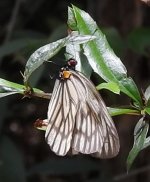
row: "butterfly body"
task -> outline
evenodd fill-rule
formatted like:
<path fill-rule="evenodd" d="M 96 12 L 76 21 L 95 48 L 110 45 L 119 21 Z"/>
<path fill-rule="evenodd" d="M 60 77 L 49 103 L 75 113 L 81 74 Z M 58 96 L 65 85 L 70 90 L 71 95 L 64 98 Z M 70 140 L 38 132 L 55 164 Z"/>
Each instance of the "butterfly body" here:
<path fill-rule="evenodd" d="M 89 80 L 81 73 L 75 70 L 76 62 L 72 58 L 65 67 L 61 68 L 58 79 L 56 80 L 51 100 L 50 101 L 48 111 L 48 125 L 46 131 L 45 137 L 47 142 L 53 152 L 54 151 L 57 155 L 65 156 L 71 150 L 73 154 L 76 153 L 91 154 L 94 156 L 101 158 L 109 158 L 113 157 L 117 155 L 119 151 L 119 138 L 114 124 L 108 112 L 104 102 L 95 87 L 90 80 Z"/>

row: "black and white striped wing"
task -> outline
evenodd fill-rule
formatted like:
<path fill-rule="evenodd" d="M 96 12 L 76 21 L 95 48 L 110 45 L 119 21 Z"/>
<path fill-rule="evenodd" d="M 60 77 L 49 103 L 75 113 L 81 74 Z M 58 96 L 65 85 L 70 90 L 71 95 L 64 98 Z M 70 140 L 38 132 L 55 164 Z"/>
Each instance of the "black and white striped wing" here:
<path fill-rule="evenodd" d="M 66 154 L 69 150 L 71 145 L 72 135 L 75 123 L 75 116 L 77 111 L 76 107 L 78 102 L 78 97 L 73 85 L 69 78 L 66 82 L 58 80 L 56 80 L 51 100 L 50 101 L 48 109 L 48 125 L 46 131 L 45 137 L 48 144 L 53 152 L 54 152 L 58 155 L 66 155 Z"/>
<path fill-rule="evenodd" d="M 71 74 L 70 78 L 63 80 L 57 80 L 55 84 L 48 110 L 48 121 L 49 123 L 47 128 L 45 137 L 52 151 L 59 155 L 64 155 L 72 148 L 73 153 L 93 154 L 97 157 L 104 158 L 108 158 L 113 157 L 118 154 L 119 148 L 119 140 L 117 132 L 114 124 L 112 120 L 102 99 L 99 94 L 96 90 L 94 85 L 82 74 L 78 72 L 70 70 Z"/>
<path fill-rule="evenodd" d="M 73 76 L 70 80 L 76 85 L 76 91 L 78 95 L 79 99 L 78 110 L 76 114 L 75 121 L 75 125 L 73 137 L 72 142 L 72 147 L 74 151 L 80 152 L 85 154 L 89 154 L 93 153 L 96 157 L 105 158 L 110 158 L 116 156 L 118 153 L 120 148 L 118 135 L 114 124 L 112 120 L 102 99 L 92 83 L 82 74 L 77 72 L 73 72 Z"/>

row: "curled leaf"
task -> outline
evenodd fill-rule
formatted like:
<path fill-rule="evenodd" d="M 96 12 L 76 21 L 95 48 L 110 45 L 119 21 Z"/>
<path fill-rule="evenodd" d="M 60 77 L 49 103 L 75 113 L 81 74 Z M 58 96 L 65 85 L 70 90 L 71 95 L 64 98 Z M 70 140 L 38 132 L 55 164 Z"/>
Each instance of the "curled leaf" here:
<path fill-rule="evenodd" d="M 70 36 L 70 35 L 66 37 L 55 42 L 53 42 L 41 47 L 32 54 L 27 62 L 24 73 L 24 83 L 27 84 L 29 78 L 34 71 L 46 61 L 47 61 L 52 57 L 58 53 L 63 47 L 70 43 L 78 44 L 82 44 L 88 41 L 95 39 L 95 36 L 85 35 L 80 35 Z"/>
<path fill-rule="evenodd" d="M 148 132 L 149 126 L 149 124 L 143 120 L 145 119 L 143 118 L 142 117 L 136 125 L 134 131 L 134 143 L 132 148 L 128 156 L 127 161 L 127 171 L 129 171 L 135 159 L 141 150 L 143 150 L 143 147 L 144 149 L 146 143 L 147 143 L 146 137 Z"/>

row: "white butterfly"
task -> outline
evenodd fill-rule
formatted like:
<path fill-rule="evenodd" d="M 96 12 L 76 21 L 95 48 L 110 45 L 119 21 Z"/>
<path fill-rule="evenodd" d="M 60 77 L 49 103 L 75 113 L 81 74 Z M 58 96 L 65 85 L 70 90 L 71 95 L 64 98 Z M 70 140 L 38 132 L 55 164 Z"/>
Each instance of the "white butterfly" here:
<path fill-rule="evenodd" d="M 77 63 L 74 59 L 70 59 L 67 65 L 60 70 L 59 79 L 56 80 L 51 99 L 49 104 L 48 111 L 48 124 L 45 136 L 46 140 L 52 151 L 61 156 L 66 155 L 70 150 L 74 154 L 76 153 L 91 154 L 94 156 L 101 158 L 109 158 L 113 157 L 117 155 L 120 147 L 118 134 L 112 119 L 109 114 L 105 104 L 100 95 L 91 81 L 86 78 L 81 72 L 75 71 L 75 67 Z"/>

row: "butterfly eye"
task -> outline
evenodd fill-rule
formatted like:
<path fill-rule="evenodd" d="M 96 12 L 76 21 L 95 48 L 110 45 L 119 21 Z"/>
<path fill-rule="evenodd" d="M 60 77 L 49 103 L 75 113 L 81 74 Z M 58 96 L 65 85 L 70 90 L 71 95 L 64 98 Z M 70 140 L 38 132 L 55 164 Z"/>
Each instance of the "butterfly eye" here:
<path fill-rule="evenodd" d="M 72 67 L 75 67 L 77 65 L 77 61 L 74 59 L 72 58 L 68 60 L 68 65 Z"/>

